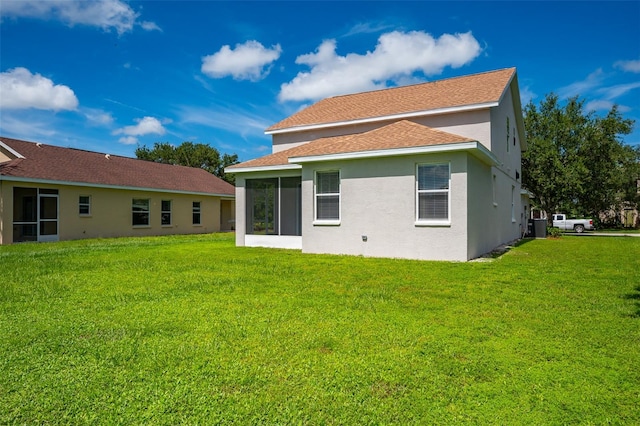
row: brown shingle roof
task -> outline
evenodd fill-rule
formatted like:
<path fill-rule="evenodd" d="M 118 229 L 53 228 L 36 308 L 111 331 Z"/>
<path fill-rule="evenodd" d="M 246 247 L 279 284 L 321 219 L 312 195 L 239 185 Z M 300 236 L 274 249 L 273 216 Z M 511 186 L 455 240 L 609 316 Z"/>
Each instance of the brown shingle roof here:
<path fill-rule="evenodd" d="M 167 190 L 232 196 L 236 193 L 234 186 L 202 169 L 163 164 L 112 155 L 108 156 L 100 153 L 41 144 L 19 140 L 0 137 L 0 141 L 26 158 L 16 159 L 0 164 L 0 178 L 4 176 L 20 178 L 70 182 L 74 183 Z"/>
<path fill-rule="evenodd" d="M 507 86 L 515 73 L 515 67 L 489 72 L 435 81 L 421 84 L 327 98 L 322 100 L 275 124 L 268 128 L 267 132 L 303 126 L 342 122 L 438 109 L 496 102 L 500 100 Z"/>
<path fill-rule="evenodd" d="M 232 166 L 228 168 L 231 172 L 235 167 L 236 169 L 272 166 L 279 166 L 289 164 L 289 158 L 315 156 L 407 148 L 422 147 L 475 141 L 468 138 L 434 129 L 406 120 L 403 120 L 363 133 L 321 138 L 293 148 Z"/>

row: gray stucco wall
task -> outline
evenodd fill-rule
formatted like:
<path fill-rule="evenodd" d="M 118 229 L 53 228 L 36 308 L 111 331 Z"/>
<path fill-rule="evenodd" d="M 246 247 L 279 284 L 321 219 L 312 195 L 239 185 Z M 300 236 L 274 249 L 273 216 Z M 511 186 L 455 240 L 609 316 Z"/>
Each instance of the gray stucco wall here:
<path fill-rule="evenodd" d="M 429 155 L 406 157 L 394 157 L 307 164 L 303 167 L 302 184 L 303 252 L 344 254 L 383 257 L 440 260 L 468 260 L 466 237 L 467 223 L 466 197 L 467 191 L 467 153 L 456 153 L 452 155 Z M 416 164 L 451 162 L 451 226 L 416 226 L 416 188 Z M 313 185 L 314 175 L 317 170 L 341 170 L 341 219 L 339 225 L 313 225 L 314 194 Z"/>

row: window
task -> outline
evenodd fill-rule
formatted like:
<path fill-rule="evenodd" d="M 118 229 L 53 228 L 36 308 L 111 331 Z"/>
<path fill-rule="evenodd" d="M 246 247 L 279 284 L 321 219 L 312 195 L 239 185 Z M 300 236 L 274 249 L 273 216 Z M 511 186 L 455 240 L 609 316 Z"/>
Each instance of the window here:
<path fill-rule="evenodd" d="M 162 200 L 161 203 L 161 225 L 166 226 L 168 226 L 172 224 L 172 217 L 171 219 L 172 213 L 171 214 L 172 201 L 170 200 Z"/>
<path fill-rule="evenodd" d="M 132 226 L 149 226 L 149 199 L 132 199 Z"/>
<path fill-rule="evenodd" d="M 78 202 L 79 210 L 79 215 L 83 216 L 87 216 L 91 214 L 91 197 L 89 196 L 81 196 L 83 195 L 79 196 L 79 204 Z"/>
<path fill-rule="evenodd" d="M 193 202 L 192 207 L 192 219 L 193 225 L 200 225 L 201 223 L 201 202 Z"/>
<path fill-rule="evenodd" d="M 316 173 L 315 194 L 315 220 L 319 222 L 336 223 L 340 220 L 340 175 L 339 171 L 324 171 Z"/>
<path fill-rule="evenodd" d="M 450 199 L 449 195 L 450 187 L 450 169 L 449 164 L 428 164 L 424 165 L 418 165 L 417 176 L 417 222 L 429 224 L 447 224 L 450 222 L 449 209 L 449 205 Z"/>

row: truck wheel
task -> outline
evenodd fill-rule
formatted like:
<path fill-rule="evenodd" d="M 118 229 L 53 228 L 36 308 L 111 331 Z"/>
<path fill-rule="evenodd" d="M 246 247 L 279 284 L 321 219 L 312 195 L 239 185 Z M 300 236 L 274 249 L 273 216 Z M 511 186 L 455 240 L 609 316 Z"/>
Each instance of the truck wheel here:
<path fill-rule="evenodd" d="M 583 233 L 584 231 L 584 226 L 582 225 L 576 225 L 574 229 L 575 231 L 575 232 L 579 233 Z"/>

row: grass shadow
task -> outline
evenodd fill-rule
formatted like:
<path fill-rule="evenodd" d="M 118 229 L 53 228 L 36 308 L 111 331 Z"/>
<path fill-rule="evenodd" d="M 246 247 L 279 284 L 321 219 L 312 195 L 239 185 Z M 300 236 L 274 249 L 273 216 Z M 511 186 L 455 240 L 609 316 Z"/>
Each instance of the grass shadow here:
<path fill-rule="evenodd" d="M 536 238 L 532 237 L 526 237 L 519 240 L 513 244 L 513 247 L 520 247 L 529 243 L 536 240 Z"/>
<path fill-rule="evenodd" d="M 500 258 L 514 248 L 519 247 L 531 241 L 535 240 L 535 238 L 526 238 L 515 241 L 511 244 L 502 245 L 487 253 L 475 259 L 472 259 L 472 261 L 492 261 Z"/>
<path fill-rule="evenodd" d="M 640 318 L 640 285 L 639 285 L 635 287 L 634 292 L 624 295 L 623 298 L 625 299 L 634 301 L 635 307 L 635 312 L 631 313 L 630 316 L 636 318 Z"/>

